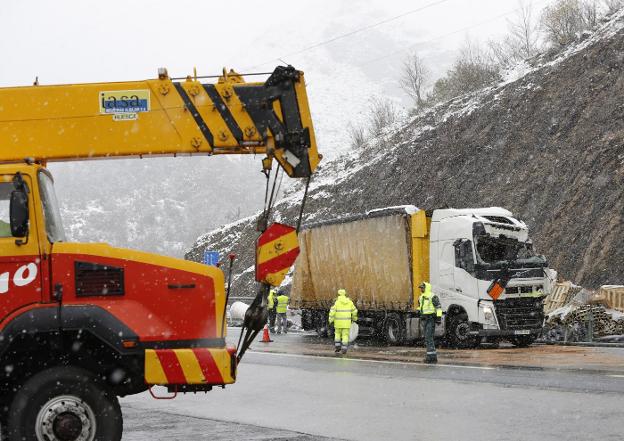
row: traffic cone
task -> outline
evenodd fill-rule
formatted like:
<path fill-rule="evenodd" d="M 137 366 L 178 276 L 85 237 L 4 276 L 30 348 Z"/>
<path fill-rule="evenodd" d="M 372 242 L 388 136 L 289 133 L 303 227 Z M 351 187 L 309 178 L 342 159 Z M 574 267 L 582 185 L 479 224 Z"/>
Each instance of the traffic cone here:
<path fill-rule="evenodd" d="M 268 325 L 265 324 L 263 331 L 263 335 L 262 342 L 267 343 L 272 342 L 272 340 L 270 338 Z"/>

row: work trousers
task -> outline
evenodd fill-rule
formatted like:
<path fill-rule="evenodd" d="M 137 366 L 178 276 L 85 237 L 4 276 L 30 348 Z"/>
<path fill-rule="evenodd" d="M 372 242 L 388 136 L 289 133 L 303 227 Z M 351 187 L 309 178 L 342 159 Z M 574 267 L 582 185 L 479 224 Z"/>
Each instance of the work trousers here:
<path fill-rule="evenodd" d="M 435 314 L 427 314 L 421 316 L 421 320 L 423 327 L 426 348 L 427 350 L 427 354 L 435 354 L 436 350 L 434 341 L 435 327 Z"/>
<path fill-rule="evenodd" d="M 282 332 L 282 327 L 283 329 L 285 334 L 287 331 L 287 320 L 286 313 L 277 313 L 277 332 L 280 333 Z"/>
<path fill-rule="evenodd" d="M 349 343 L 350 329 L 351 328 L 335 328 L 334 337 L 335 341 L 335 345 L 338 346 L 342 343 L 342 347 L 347 347 Z"/>
<path fill-rule="evenodd" d="M 276 312 L 275 308 L 273 308 L 268 310 L 268 320 L 269 328 L 273 331 L 275 326 L 276 318 Z"/>

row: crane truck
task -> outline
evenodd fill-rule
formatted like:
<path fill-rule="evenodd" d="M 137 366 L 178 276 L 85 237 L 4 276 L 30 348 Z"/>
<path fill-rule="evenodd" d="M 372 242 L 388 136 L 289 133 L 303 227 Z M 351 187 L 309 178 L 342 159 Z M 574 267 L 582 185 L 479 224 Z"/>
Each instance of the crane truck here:
<path fill-rule="evenodd" d="M 281 65 L 263 82 L 248 83 L 235 71 L 223 72 L 214 85 L 201 83 L 202 77 L 170 78 L 166 69 L 159 69 L 157 78 L 141 81 L 0 88 L 0 372 L 0 428 L 4 439 L 47 441 L 120 441 L 123 427 L 118 397 L 142 392 L 156 385 L 166 386 L 171 394 L 206 391 L 235 382 L 238 363 L 251 340 L 266 321 L 266 296 L 269 286 L 279 284 L 296 256 L 296 233 L 292 227 L 268 223 L 268 208 L 259 228 L 258 296 L 245 317 L 245 337 L 236 349 L 226 345 L 224 272 L 217 267 L 106 245 L 67 242 L 50 172 L 45 168 L 48 162 L 127 157 L 236 154 L 262 155 L 262 169 L 268 180 L 281 172 L 295 178 L 310 178 L 319 161 L 302 72 Z"/>
<path fill-rule="evenodd" d="M 307 225 L 299 236 L 301 252 L 296 262 L 291 291 L 291 305 L 302 309 L 303 328 L 327 334 L 327 316 L 338 288 L 345 288 L 359 310 L 359 328 L 361 334 L 377 335 L 395 345 L 423 338 L 418 311 L 418 285 L 428 281 L 442 302 L 444 318 L 435 333 L 457 347 L 477 346 L 484 339 L 496 340 L 507 339 L 517 346 L 530 345 L 541 331 L 544 320 L 543 300 L 549 289 L 548 264 L 544 257 L 535 253 L 525 223 L 517 219 L 507 210 L 498 207 L 424 210 L 409 205 L 374 210 L 358 215 Z"/>

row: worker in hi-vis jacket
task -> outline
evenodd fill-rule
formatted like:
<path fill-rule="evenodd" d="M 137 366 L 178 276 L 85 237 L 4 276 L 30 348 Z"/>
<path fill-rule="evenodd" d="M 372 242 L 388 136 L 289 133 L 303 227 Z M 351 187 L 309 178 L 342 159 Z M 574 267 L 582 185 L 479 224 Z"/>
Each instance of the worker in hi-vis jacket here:
<path fill-rule="evenodd" d="M 351 299 L 347 295 L 345 289 L 339 289 L 337 298 L 329 313 L 329 323 L 334 325 L 335 335 L 335 353 L 342 351 L 343 355 L 347 353 L 349 342 L 351 323 L 357 320 L 357 309 Z"/>
<path fill-rule="evenodd" d="M 419 299 L 419 305 L 420 319 L 423 326 L 426 348 L 426 355 L 424 361 L 426 363 L 437 363 L 437 354 L 434 341 L 435 325 L 441 323 L 442 313 L 441 303 L 437 295 L 433 294 L 430 283 L 424 282 L 419 285 L 421 292 Z"/>

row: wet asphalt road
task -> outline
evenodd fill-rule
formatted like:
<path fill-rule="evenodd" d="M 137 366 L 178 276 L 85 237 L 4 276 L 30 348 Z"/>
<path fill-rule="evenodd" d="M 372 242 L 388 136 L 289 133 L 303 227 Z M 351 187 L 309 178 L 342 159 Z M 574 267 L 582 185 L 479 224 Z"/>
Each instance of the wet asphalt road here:
<path fill-rule="evenodd" d="M 298 441 L 336 439 L 361 440 L 599 440 L 620 440 L 624 438 L 624 375 L 606 371 L 540 369 L 442 364 L 433 366 L 392 361 L 366 360 L 257 352 L 247 353 L 240 367 L 237 384 L 202 395 L 183 396 L 173 401 L 155 401 L 145 394 L 122 399 L 125 416 L 125 440 L 285 440 Z"/>
<path fill-rule="evenodd" d="M 268 441 L 333 441 L 328 438 L 294 432 L 295 431 L 279 430 L 253 425 L 220 421 L 202 417 L 193 417 L 173 412 L 147 411 L 128 405 L 123 407 L 124 415 L 124 441 L 167 440 L 185 441 L 200 440 L 220 441 L 239 440 Z"/>

